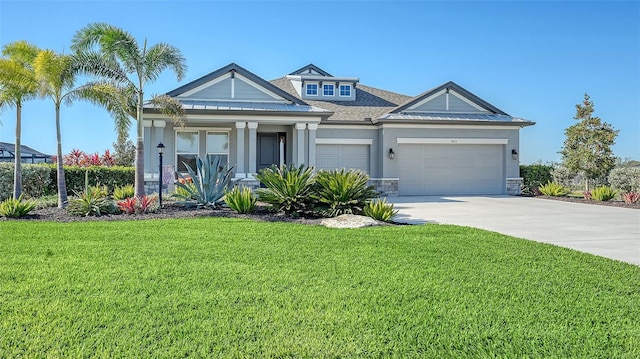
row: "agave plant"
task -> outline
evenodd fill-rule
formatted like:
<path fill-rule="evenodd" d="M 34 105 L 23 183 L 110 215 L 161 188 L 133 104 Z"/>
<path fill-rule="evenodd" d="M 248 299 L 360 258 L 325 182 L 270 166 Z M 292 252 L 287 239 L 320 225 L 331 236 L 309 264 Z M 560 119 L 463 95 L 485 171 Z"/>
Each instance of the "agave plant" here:
<path fill-rule="evenodd" d="M 191 179 L 189 180 L 182 174 L 177 172 L 178 177 L 183 181 L 176 182 L 176 186 L 182 190 L 175 193 L 175 196 L 183 200 L 182 204 L 192 204 L 194 200 L 198 206 L 203 206 L 213 208 L 218 208 L 223 198 L 231 180 L 231 171 L 233 166 L 226 165 L 222 166 L 218 156 L 207 155 L 204 161 L 199 157 L 196 158 L 196 170 L 192 169 L 189 165 L 185 163 L 187 171 Z M 190 181 L 191 185 L 187 185 Z"/>
<path fill-rule="evenodd" d="M 318 172 L 315 185 L 315 190 L 312 196 L 317 202 L 318 209 L 315 211 L 324 216 L 333 217 L 343 214 L 359 214 L 363 213 L 363 209 L 367 203 L 378 195 L 374 187 L 368 184 L 369 177 L 365 172 L 358 170 L 342 170 L 324 171 Z"/>
<path fill-rule="evenodd" d="M 263 169 L 255 176 L 266 188 L 258 188 L 255 192 L 259 200 L 268 203 L 276 209 L 284 212 L 288 215 L 295 213 L 299 214 L 310 209 L 312 204 L 311 196 L 315 179 L 313 173 L 313 167 L 306 167 L 304 164 L 297 167 L 293 165 L 276 167 L 275 165 L 271 167 Z"/>

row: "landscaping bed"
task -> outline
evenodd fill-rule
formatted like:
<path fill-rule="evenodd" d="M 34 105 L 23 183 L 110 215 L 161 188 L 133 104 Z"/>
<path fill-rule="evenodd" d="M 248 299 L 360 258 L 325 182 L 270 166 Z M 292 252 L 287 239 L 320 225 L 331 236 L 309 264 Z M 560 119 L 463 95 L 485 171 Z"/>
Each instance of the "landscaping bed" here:
<path fill-rule="evenodd" d="M 628 203 L 621 201 L 609 200 L 611 201 L 600 201 L 581 198 L 577 197 L 565 196 L 560 197 L 550 196 L 540 195 L 542 196 L 534 196 L 537 198 L 555 200 L 568 202 L 597 205 L 626 208 L 636 209 L 640 209 L 640 202 L 632 203 Z"/>

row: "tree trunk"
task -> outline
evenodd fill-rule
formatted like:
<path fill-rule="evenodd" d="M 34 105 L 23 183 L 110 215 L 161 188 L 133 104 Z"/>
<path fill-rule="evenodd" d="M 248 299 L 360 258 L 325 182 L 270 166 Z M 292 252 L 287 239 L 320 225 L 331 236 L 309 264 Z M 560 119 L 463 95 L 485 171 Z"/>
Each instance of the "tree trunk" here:
<path fill-rule="evenodd" d="M 60 104 L 56 104 L 55 108 L 56 114 L 56 127 L 57 149 L 57 176 L 58 198 L 58 208 L 65 208 L 68 202 L 66 185 L 65 174 L 63 166 L 61 135 L 60 112 Z"/>
<path fill-rule="evenodd" d="M 144 143 L 143 134 L 144 136 L 143 127 L 143 94 L 141 89 L 138 96 L 137 117 L 137 138 L 136 147 L 135 170 L 135 195 L 139 197 L 145 196 L 144 181 Z"/>
<path fill-rule="evenodd" d="M 17 199 L 21 196 L 22 192 L 22 178 L 21 155 L 21 101 L 17 101 L 16 108 L 16 129 L 15 148 L 14 155 L 15 153 L 14 164 L 14 178 L 13 195 L 13 199 Z"/>

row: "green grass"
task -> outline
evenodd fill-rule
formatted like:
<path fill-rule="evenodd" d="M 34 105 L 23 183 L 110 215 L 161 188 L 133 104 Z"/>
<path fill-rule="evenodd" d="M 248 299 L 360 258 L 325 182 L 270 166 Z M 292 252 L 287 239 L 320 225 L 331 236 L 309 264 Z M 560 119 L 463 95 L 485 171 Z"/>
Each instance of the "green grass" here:
<path fill-rule="evenodd" d="M 354 230 L 338 230 L 280 223 L 260 223 L 234 219 L 212 218 L 186 220 L 59 223 L 0 222 L 0 357 L 335 357 L 539 357 L 636 358 L 640 356 L 640 267 L 476 229 L 440 225 L 380 227 Z"/>

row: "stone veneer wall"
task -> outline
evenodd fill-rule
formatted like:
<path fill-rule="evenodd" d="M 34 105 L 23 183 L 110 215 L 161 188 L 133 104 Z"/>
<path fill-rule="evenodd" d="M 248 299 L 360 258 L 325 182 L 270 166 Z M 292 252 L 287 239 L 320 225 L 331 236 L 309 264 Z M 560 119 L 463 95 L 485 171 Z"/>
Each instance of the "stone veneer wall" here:
<path fill-rule="evenodd" d="M 521 195 L 521 191 L 523 183 L 523 178 L 507 178 L 506 180 L 507 194 L 510 195 L 517 196 Z"/>
<path fill-rule="evenodd" d="M 376 190 L 380 193 L 380 196 L 389 196 L 394 197 L 398 196 L 398 186 L 399 178 L 370 178 L 370 185 L 374 186 Z"/>

